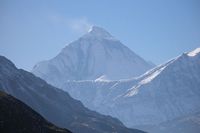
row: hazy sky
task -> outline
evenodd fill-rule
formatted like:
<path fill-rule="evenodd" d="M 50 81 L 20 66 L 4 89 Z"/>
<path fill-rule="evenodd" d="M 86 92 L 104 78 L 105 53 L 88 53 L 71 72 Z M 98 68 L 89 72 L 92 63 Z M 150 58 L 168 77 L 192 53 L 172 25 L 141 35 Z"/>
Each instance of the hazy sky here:
<path fill-rule="evenodd" d="M 50 59 L 56 55 L 70 42 L 76 39 L 86 32 L 91 25 L 95 25 L 103 27 L 114 36 L 140 56 L 157 64 L 162 63 L 186 51 L 189 51 L 200 46 L 200 0 L 0 0 L 0 55 L 3 55 L 10 59 L 20 68 L 31 70 L 36 63 L 42 60 Z"/>

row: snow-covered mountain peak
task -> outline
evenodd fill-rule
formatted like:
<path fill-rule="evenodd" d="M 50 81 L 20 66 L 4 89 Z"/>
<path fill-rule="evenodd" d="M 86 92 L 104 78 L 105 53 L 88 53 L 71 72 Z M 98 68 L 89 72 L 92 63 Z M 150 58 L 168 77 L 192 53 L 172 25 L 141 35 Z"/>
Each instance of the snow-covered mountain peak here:
<path fill-rule="evenodd" d="M 68 80 L 114 80 L 125 79 L 134 77 L 138 76 L 153 67 L 153 65 L 149 63 L 140 57 L 119 41 L 113 38 L 112 35 L 102 28 L 95 26 L 93 26 L 91 30 L 83 36 L 69 44 L 54 58 L 50 60 L 41 62 L 34 67 L 32 72 L 36 75 L 44 79 L 49 83 L 58 87 L 64 83 Z"/>
<path fill-rule="evenodd" d="M 200 48 L 196 48 L 196 49 L 188 53 L 187 55 L 191 57 L 195 56 L 199 54 L 200 54 Z"/>
<path fill-rule="evenodd" d="M 87 33 L 82 37 L 85 38 L 92 38 L 90 37 L 95 38 L 93 37 L 98 38 L 113 38 L 111 39 L 115 38 L 108 32 L 104 29 L 100 27 L 96 26 L 92 26 L 89 30 L 88 33 Z"/>

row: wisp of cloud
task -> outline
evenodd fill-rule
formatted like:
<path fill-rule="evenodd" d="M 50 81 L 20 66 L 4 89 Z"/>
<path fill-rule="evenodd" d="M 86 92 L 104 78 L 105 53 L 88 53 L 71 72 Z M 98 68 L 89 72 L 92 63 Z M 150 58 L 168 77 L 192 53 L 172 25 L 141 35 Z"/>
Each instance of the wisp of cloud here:
<path fill-rule="evenodd" d="M 83 17 L 79 18 L 71 19 L 67 20 L 68 27 L 72 30 L 72 31 L 77 32 L 82 34 L 87 32 L 92 26 L 92 23 L 88 21 L 89 20 L 85 17 Z"/>

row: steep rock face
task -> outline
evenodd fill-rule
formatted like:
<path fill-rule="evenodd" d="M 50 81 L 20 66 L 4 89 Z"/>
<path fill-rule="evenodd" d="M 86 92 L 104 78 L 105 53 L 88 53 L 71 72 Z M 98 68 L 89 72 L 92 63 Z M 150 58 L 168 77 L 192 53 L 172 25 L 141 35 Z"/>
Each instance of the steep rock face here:
<path fill-rule="evenodd" d="M 168 62 L 153 69 L 147 72 L 141 76 L 137 78 L 128 80 L 110 81 L 69 81 L 60 88 L 70 93 L 71 96 L 82 101 L 85 106 L 91 109 L 95 110 L 104 114 L 108 114 L 115 117 L 119 118 L 124 124 L 130 127 L 151 125 L 156 125 L 160 123 L 178 118 L 186 115 L 200 111 L 200 103 L 199 105 L 200 97 L 200 53 L 197 49 L 189 53 L 185 53 L 178 57 L 173 59 Z"/>
<path fill-rule="evenodd" d="M 35 65 L 32 71 L 34 74 L 44 79 L 49 83 L 58 87 L 68 80 L 97 80 L 95 79 L 102 80 L 100 79 L 107 80 L 113 80 L 124 79 L 136 76 L 138 76 L 154 66 L 147 62 L 121 43 L 120 41 L 116 39 L 106 31 L 104 29 L 94 26 L 89 32 L 77 40 L 73 42 L 68 45 L 54 58 L 50 60 L 41 62 Z"/>
<path fill-rule="evenodd" d="M 36 112 L 22 102 L 11 96 L 1 91 L 0 92 L 0 123 L 0 131 L 3 133 L 9 133 L 13 132 L 18 133 L 71 133 L 71 132 L 65 129 L 59 128 L 55 126 L 47 121 L 41 116 Z"/>
<path fill-rule="evenodd" d="M 43 80 L 37 77 L 32 74 L 21 69 L 17 69 L 14 64 L 4 57 L 0 55 L 0 90 L 5 92 L 13 96 L 22 101 L 40 114 L 46 119 L 56 125 L 62 127 L 66 128 L 76 133 L 106 133 L 111 132 L 122 133 L 141 133 L 141 131 L 127 128 L 118 120 L 108 116 L 101 115 L 84 107 L 80 102 L 70 97 L 67 93 L 48 84 Z"/>

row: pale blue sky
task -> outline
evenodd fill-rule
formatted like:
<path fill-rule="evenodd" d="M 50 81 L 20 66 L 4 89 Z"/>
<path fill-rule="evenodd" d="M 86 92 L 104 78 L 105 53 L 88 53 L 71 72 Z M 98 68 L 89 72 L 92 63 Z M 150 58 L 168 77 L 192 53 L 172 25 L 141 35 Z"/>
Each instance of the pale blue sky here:
<path fill-rule="evenodd" d="M 86 31 L 90 25 L 95 25 L 103 27 L 107 30 L 114 36 L 140 56 L 157 64 L 162 63 L 186 51 L 189 51 L 200 46 L 200 0 L 0 0 L 0 54 L 9 58 L 20 68 L 31 70 L 34 64 L 42 60 L 49 59 L 57 55 L 66 44 L 76 39 L 86 32 Z"/>

